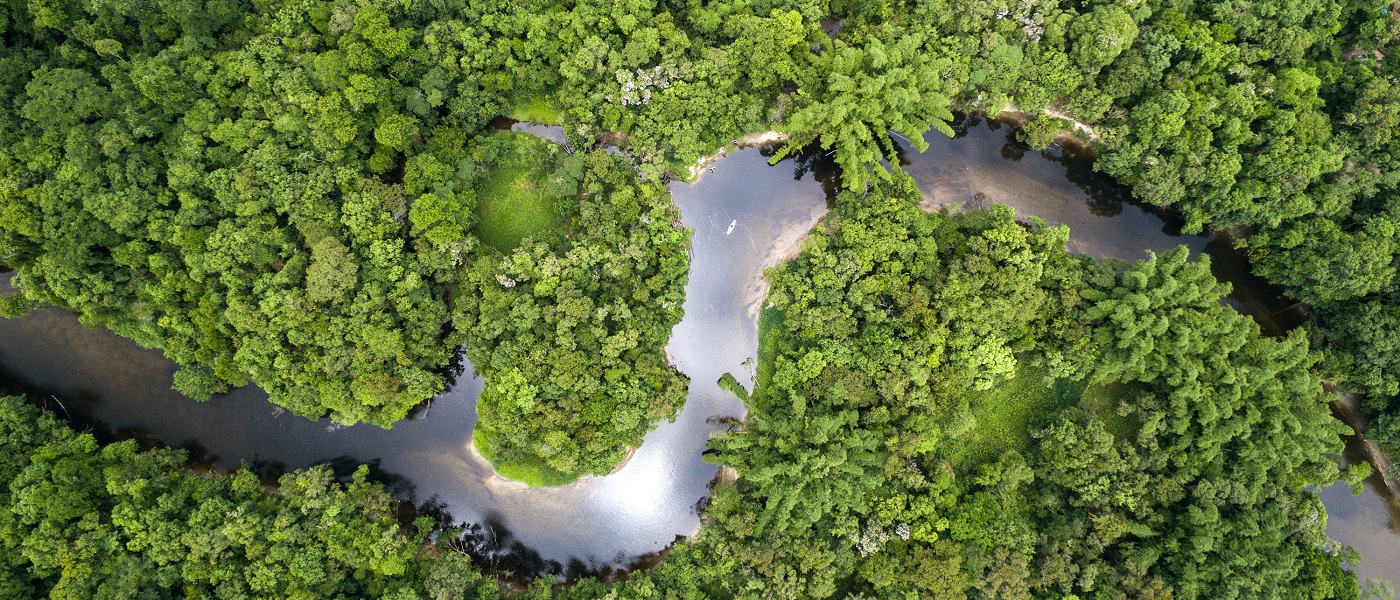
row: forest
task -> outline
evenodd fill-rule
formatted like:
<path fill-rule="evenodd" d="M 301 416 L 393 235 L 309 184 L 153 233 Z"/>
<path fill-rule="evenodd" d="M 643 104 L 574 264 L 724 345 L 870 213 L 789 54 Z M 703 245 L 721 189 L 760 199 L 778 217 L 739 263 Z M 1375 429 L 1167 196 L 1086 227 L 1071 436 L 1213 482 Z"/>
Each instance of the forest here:
<path fill-rule="evenodd" d="M 1021 226 L 1008 208 L 958 215 L 925 212 L 912 181 L 899 174 L 861 196 L 848 191 L 799 257 L 771 273 L 774 318 L 746 423 L 713 441 L 714 460 L 738 469 L 738 482 L 717 484 L 699 539 L 672 549 L 660 566 L 613 585 L 589 579 L 558 589 L 541 577 L 527 591 L 532 597 L 723 598 L 827 597 L 1046 598 L 1361 598 L 1364 589 L 1343 567 L 1350 555 L 1326 542 L 1322 504 L 1308 489 L 1343 477 L 1358 485 L 1363 469 L 1337 470 L 1342 425 L 1331 418 L 1305 335 L 1267 339 L 1252 320 L 1217 302 L 1226 289 L 1182 248 L 1129 265 L 1067 254 L 1065 227 Z M 492 598 L 501 590 L 450 545 L 454 531 L 426 516 L 412 520 L 362 469 L 341 485 L 325 467 L 286 475 L 268 492 L 250 471 L 202 476 L 182 469 L 183 450 L 139 450 L 131 440 L 103 446 L 16 398 L 3 402 L 8 485 L 4 518 L 11 590 L 45 590 L 53 597 L 126 597 L 130 590 L 186 590 L 214 596 Z"/>
<path fill-rule="evenodd" d="M 1359 487 L 1364 469 L 1337 469 L 1343 427 L 1329 417 L 1324 382 L 1361 399 L 1374 419 L 1365 436 L 1400 454 L 1400 139 L 1400 57 L 1393 53 L 1400 12 L 1389 1 L 835 0 L 470 0 L 3 1 L 0 23 L 0 263 L 17 271 L 0 315 L 58 306 L 175 361 L 174 388 L 198 401 L 253 383 L 298 416 L 389 427 L 445 389 L 459 347 L 486 380 L 474 444 L 508 478 L 548 486 L 613 469 L 653 426 L 681 410 L 688 384 L 662 353 L 683 301 L 690 233 L 679 226 L 665 184 L 744 134 L 773 129 L 789 135 L 774 161 L 812 146 L 835 155 L 844 191 L 799 258 L 771 272 L 764 347 L 747 419 L 711 442 L 712 460 L 737 470 L 738 481 L 715 486 L 700 535 L 621 582 L 532 583 L 534 597 L 1358 598 L 1378 594 L 1344 569 L 1352 553 L 1327 542 L 1325 510 L 1311 491 L 1341 478 Z M 181 451 L 95 441 L 13 398 L 0 404 L 7 461 L 0 468 L 7 597 L 495 597 L 503 588 L 450 546 L 450 524 L 408 519 L 377 483 L 312 468 L 265 487 L 249 474 L 186 471 Z M 1198 231 L 1228 231 L 1248 252 L 1257 274 L 1281 286 L 1310 315 L 1303 326 L 1275 340 L 1218 301 L 1228 291 L 1181 248 L 1128 265 L 1066 254 L 1067 232 L 996 209 L 960 215 L 926 213 L 895 159 L 893 136 L 941 135 L 952 110 L 1026 113 L 1025 141 L 1043 148 L 1063 132 L 1094 147 L 1098 168 Z M 492 128 L 507 113 L 562 125 L 569 143 L 559 145 Z"/>
<path fill-rule="evenodd" d="M 680 316 L 688 264 L 689 231 L 681 228 L 664 186 L 639 181 L 624 160 L 602 150 L 566 155 L 552 144 L 521 134 L 511 134 L 503 159 L 480 161 L 492 165 L 488 180 L 506 179 L 505 184 L 486 187 L 493 194 L 480 200 L 497 203 L 517 215 L 531 202 L 516 191 L 537 192 L 542 217 L 508 233 L 523 234 L 520 238 L 483 227 L 482 238 L 499 242 L 504 255 L 480 258 L 465 271 L 453 320 L 465 337 L 467 356 L 489 383 L 478 401 L 476 444 L 503 476 L 536 485 L 558 485 L 586 473 L 607 474 L 625 457 L 624 446 L 637 446 L 652 423 L 673 417 L 685 400 L 686 380 L 667 362 L 661 350 Z M 551 150 L 559 155 L 553 171 L 535 167 Z"/>
<path fill-rule="evenodd" d="M 914 182 L 898 176 L 863 195 L 844 192 L 825 227 L 795 260 L 774 271 L 770 303 L 783 316 L 743 427 L 714 441 L 718 460 L 742 473 L 736 488 L 717 496 L 712 543 L 725 545 L 748 576 L 718 580 L 716 597 L 1163 598 L 1358 597 L 1357 581 L 1339 568 L 1339 554 L 1326 550 L 1317 516 L 1324 509 L 1306 488 L 1336 480 L 1337 431 L 1301 331 L 1276 341 L 1263 337 L 1254 321 L 1217 302 L 1225 292 L 1204 262 L 1188 261 L 1184 247 L 1125 266 L 1065 253 L 1066 229 L 1019 225 L 1008 208 L 957 216 L 922 212 Z"/>

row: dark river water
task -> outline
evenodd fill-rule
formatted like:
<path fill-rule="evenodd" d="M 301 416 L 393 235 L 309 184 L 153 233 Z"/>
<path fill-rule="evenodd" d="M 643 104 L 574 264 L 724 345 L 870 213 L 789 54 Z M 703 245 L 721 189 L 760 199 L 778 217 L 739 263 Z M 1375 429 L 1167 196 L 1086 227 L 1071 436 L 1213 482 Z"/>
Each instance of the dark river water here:
<path fill-rule="evenodd" d="M 769 148 L 735 149 L 703 171 L 695 182 L 670 186 L 685 225 L 695 229 L 684 319 L 675 327 L 667 352 L 674 364 L 692 380 L 687 404 L 674 422 L 659 424 L 624 468 L 607 477 L 588 477 L 563 488 L 532 489 L 499 477 L 470 448 L 480 383 L 465 360 L 456 384 L 413 417 L 385 430 L 369 426 L 341 427 L 284 414 L 253 386 L 199 404 L 170 390 L 173 365 L 157 351 L 143 349 L 104 330 L 85 329 L 72 314 L 56 310 L 38 311 L 20 319 L 0 319 L 0 388 L 52 394 L 50 407 L 113 437 L 137 437 L 189 448 L 197 460 L 222 469 L 247 464 L 267 475 L 329 461 L 342 469 L 369 462 L 396 493 L 433 505 L 459 522 L 476 523 L 477 551 L 493 565 L 520 573 L 582 574 L 637 565 L 699 527 L 699 509 L 718 470 L 700 457 L 723 418 L 743 416 L 744 406 L 715 383 L 728 371 L 750 385 L 757 344 L 757 317 L 765 292 L 762 271 L 796 250 L 799 241 L 827 210 L 827 198 L 836 183 L 833 164 L 817 153 L 768 165 Z M 904 151 L 900 163 L 918 180 L 927 205 L 975 208 L 1000 203 L 1071 229 L 1070 251 L 1133 261 L 1180 244 L 1212 256 L 1215 276 L 1236 286 L 1230 302 L 1256 318 L 1269 333 L 1293 326 L 1305 318 L 1272 288 L 1248 274 L 1248 266 L 1224 238 L 1180 235 L 1178 224 L 1128 201 L 1127 190 L 1093 171 L 1088 160 L 1060 147 L 1037 153 L 1014 141 L 1013 129 L 973 117 L 958 123 L 956 140 L 931 133 L 928 152 Z M 1400 503 L 1371 486 L 1358 498 L 1335 486 L 1321 491 L 1330 512 L 1328 533 L 1362 552 L 1362 577 L 1400 574 Z"/>

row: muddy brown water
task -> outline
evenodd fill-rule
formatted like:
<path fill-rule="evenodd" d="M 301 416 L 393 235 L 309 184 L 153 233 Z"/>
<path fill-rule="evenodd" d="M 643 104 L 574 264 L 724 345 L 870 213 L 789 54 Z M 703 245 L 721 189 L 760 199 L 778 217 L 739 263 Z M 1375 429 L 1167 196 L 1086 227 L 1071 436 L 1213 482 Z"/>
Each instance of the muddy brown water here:
<path fill-rule="evenodd" d="M 602 574 L 644 563 L 679 537 L 697 532 L 700 510 L 717 469 L 700 458 L 706 443 L 725 418 L 743 416 L 744 406 L 715 383 L 728 371 L 751 387 L 757 342 L 757 318 L 764 292 L 762 272 L 789 252 L 826 211 L 837 182 L 834 166 L 823 153 L 809 153 L 768 166 L 771 146 L 734 149 L 691 183 L 670 186 L 685 225 L 695 230 L 684 318 L 675 328 L 666 353 L 692 381 L 687 404 L 674 422 L 659 424 L 625 466 L 607 477 L 589 477 L 569 486 L 536 490 L 500 478 L 469 449 L 481 381 L 464 359 L 454 386 L 412 417 L 387 430 L 366 426 L 342 427 L 285 414 L 252 385 L 200 404 L 171 391 L 172 362 L 104 330 L 85 329 L 72 314 L 59 310 L 38 311 L 19 319 L 0 319 L 0 387 L 35 392 L 53 400 L 48 406 L 113 437 L 136 437 L 189 448 L 197 460 L 225 470 L 246 464 L 267 475 L 327 462 L 344 471 L 364 462 L 400 496 L 431 504 L 458 522 L 473 523 L 476 552 L 488 564 L 517 573 Z M 958 121 L 956 139 L 929 134 L 930 149 L 921 155 L 906 146 L 899 162 L 918 181 L 927 204 L 979 208 L 1002 203 L 1051 223 L 1071 226 L 1070 251 L 1132 261 L 1183 243 L 1195 254 L 1210 254 L 1215 275 L 1235 286 L 1229 302 L 1258 319 L 1265 330 L 1276 334 L 1306 317 L 1274 288 L 1248 274 L 1248 264 L 1224 237 L 1182 235 L 1170 215 L 1136 204 L 1126 189 L 1093 170 L 1088 158 L 1059 146 L 1037 153 L 1015 140 L 1013 128 L 975 116 Z M 1362 552 L 1362 577 L 1400 573 L 1400 505 L 1373 486 L 1359 498 L 1333 486 L 1320 492 L 1330 511 L 1329 533 Z M 0 291 L 10 286 L 8 274 L 0 276 Z"/>

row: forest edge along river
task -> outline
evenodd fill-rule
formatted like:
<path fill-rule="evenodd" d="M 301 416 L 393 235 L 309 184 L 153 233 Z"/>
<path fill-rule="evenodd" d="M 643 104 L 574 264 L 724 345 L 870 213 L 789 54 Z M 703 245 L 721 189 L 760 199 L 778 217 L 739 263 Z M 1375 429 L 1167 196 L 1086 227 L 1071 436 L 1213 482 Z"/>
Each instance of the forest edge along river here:
<path fill-rule="evenodd" d="M 264 476 L 327 462 L 344 472 L 366 462 L 395 495 L 474 526 L 470 531 L 471 550 L 489 566 L 518 573 L 603 574 L 645 564 L 680 537 L 693 535 L 700 526 L 699 514 L 719 467 L 702 461 L 707 440 L 727 419 L 743 416 L 744 405 L 716 383 L 727 372 L 751 388 L 757 341 L 757 318 L 766 294 L 762 271 L 791 256 L 824 213 L 837 184 L 835 168 L 823 153 L 809 153 L 768 165 L 774 147 L 760 144 L 732 149 L 698 171 L 694 183 L 672 183 L 670 192 L 686 226 L 695 230 L 684 318 L 674 329 L 666 351 L 673 364 L 691 379 L 688 401 L 674 422 L 660 422 L 626 465 L 607 477 L 587 477 L 569 486 L 533 489 L 500 477 L 472 450 L 471 435 L 482 382 L 461 359 L 453 387 L 389 430 L 366 425 L 344 427 L 285 414 L 252 385 L 200 404 L 169 389 L 174 365 L 162 356 L 103 330 L 85 329 L 72 314 L 52 308 L 17 319 L 0 319 L 0 389 L 43 392 L 53 409 L 114 438 L 135 437 L 190 449 L 193 462 L 224 470 L 246 464 Z M 1235 286 L 1229 301 L 1274 334 L 1300 323 L 1304 316 L 1278 289 L 1249 274 L 1248 264 L 1224 236 L 1182 235 L 1172 216 L 1134 203 L 1127 189 L 1093 170 L 1088 158 L 1060 145 L 1039 153 L 1016 141 L 1013 128 L 972 115 L 956 122 L 957 139 L 929 134 L 930 148 L 921 155 L 902 142 L 901 166 L 918 181 L 927 208 L 979 209 L 998 203 L 1013 207 L 1021 219 L 1036 215 L 1050 224 L 1070 226 L 1070 251 L 1131 261 L 1183 244 L 1195 255 L 1210 254 L 1216 277 Z M 1356 569 L 1362 579 L 1400 574 L 1400 502 L 1373 476 L 1363 496 L 1352 496 L 1342 483 L 1319 491 L 1329 510 L 1329 535 L 1356 548 L 1364 559 Z M 1360 439 L 1348 439 L 1346 461 L 1364 460 Z M 553 130 L 533 126 L 512 128 L 553 139 Z M 0 279 L 0 291 L 9 288 L 9 274 Z"/>

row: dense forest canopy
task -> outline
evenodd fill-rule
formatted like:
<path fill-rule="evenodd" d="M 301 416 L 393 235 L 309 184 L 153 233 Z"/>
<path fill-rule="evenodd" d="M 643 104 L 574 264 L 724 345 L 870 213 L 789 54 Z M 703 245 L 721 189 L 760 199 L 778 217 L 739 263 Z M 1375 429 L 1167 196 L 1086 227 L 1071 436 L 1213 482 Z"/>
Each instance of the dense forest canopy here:
<path fill-rule="evenodd" d="M 1149 202 L 1179 209 L 1191 228 L 1242 229 L 1258 271 L 1316 309 L 1311 327 L 1332 378 L 1388 415 L 1399 388 L 1396 352 L 1385 333 L 1397 329 L 1395 163 L 1396 60 L 1389 51 L 1398 23 L 1383 0 L 1307 2 L 825 2 L 821 1 L 488 3 L 374 2 L 88 4 L 15 0 L 5 5 L 0 103 L 5 111 L 0 261 L 19 267 L 27 301 L 7 300 L 9 314 L 36 302 L 60 305 L 170 356 L 183 366 L 178 387 L 196 398 L 254 381 L 295 412 L 388 425 L 440 389 L 453 344 L 454 285 L 477 242 L 470 229 L 471 148 L 491 117 L 513 106 L 542 101 L 553 106 L 581 145 L 615 131 L 647 178 L 674 171 L 743 133 L 776 126 L 793 134 L 791 149 L 812 141 L 834 150 L 850 188 L 884 172 L 890 128 L 912 138 L 940 125 L 948 106 L 1047 112 L 1028 126 L 1029 139 L 1045 144 L 1068 117 L 1092 127 L 1104 168 Z M 1385 417 L 1373 431 L 1382 443 L 1400 439 L 1400 418 Z M 456 221 L 416 224 L 408 217 L 418 214 L 455 214 Z"/>
<path fill-rule="evenodd" d="M 861 196 L 847 192 L 801 256 L 774 272 L 770 302 L 783 317 L 742 429 L 714 441 L 716 460 L 739 470 L 737 489 L 720 493 L 710 509 L 717 522 L 702 540 L 724 546 L 738 563 L 713 572 L 722 595 L 769 597 L 868 595 L 892 597 L 993 597 L 1216 598 L 1227 597 L 1355 597 L 1357 584 L 1325 549 L 1320 502 L 1305 488 L 1335 481 L 1339 426 L 1331 417 L 1303 335 L 1268 340 L 1252 320 L 1217 302 L 1227 289 L 1213 279 L 1206 262 L 1188 262 L 1185 247 L 1126 266 L 1065 254 L 1065 229 L 1017 225 L 1009 208 L 961 217 L 924 213 L 913 180 L 898 178 Z M 1031 405 L 1010 428 L 1004 421 L 1017 404 Z"/>
<path fill-rule="evenodd" d="M 165 449 L 139 451 L 134 440 L 102 446 L 89 434 L 79 434 L 16 397 L 0 397 L 0 441 L 5 458 L 0 467 L 0 530 L 0 593 L 9 598 L 93 599 L 183 597 L 240 598 L 466 598 L 495 592 L 497 586 L 474 569 L 466 557 L 450 551 L 433 560 L 438 551 L 427 543 L 431 518 L 401 524 L 392 501 L 379 484 L 368 482 L 364 466 L 343 486 L 326 467 L 285 475 L 271 492 L 247 469 L 230 475 L 201 476 L 184 469 L 185 452 Z"/>
<path fill-rule="evenodd" d="M 1332 419 L 1304 335 L 1267 339 L 1251 319 L 1218 302 L 1225 289 L 1181 248 L 1128 265 L 1071 256 L 1064 249 L 1066 229 L 1017 224 L 1009 208 L 958 216 L 925 212 L 912 180 L 899 174 L 862 196 L 848 191 L 798 258 L 773 272 L 769 331 L 747 422 L 713 442 L 715 460 L 738 469 L 738 481 L 717 485 L 699 538 L 673 548 L 659 566 L 610 584 L 588 579 L 560 589 L 539 578 L 528 595 L 541 598 L 869 598 L 1361 598 L 1363 590 L 1342 566 L 1350 555 L 1326 541 L 1324 508 L 1309 489 L 1336 480 L 1341 425 Z M 450 528 L 429 545 L 430 518 L 400 524 L 387 495 L 360 470 L 342 488 L 323 467 L 284 476 L 276 492 L 265 491 L 251 473 L 203 476 L 180 469 L 182 451 L 137 451 L 131 441 L 102 447 L 15 398 L 0 403 L 8 495 L 0 495 L 10 590 L 44 590 L 58 597 L 120 596 L 128 590 L 201 592 L 221 597 L 367 595 L 404 598 L 494 598 L 502 592 L 453 548 Z"/>
<path fill-rule="evenodd" d="M 535 484 L 564 482 L 585 473 L 606 474 L 622 460 L 626 446 L 637 446 L 654 422 L 674 416 L 684 402 L 687 381 L 667 363 L 662 348 L 680 317 L 687 271 L 690 232 L 682 227 L 664 186 L 639 180 L 625 160 L 602 150 L 567 155 L 552 144 L 516 133 L 505 152 L 517 155 L 497 162 L 485 179 L 496 181 L 504 175 L 511 190 L 547 188 L 533 199 L 493 186 L 482 189 L 493 194 L 480 200 L 504 203 L 503 211 L 527 212 L 531 201 L 549 206 L 541 211 L 552 213 L 539 232 L 523 237 L 497 255 L 481 257 L 465 271 L 454 321 L 465 337 L 468 357 L 488 382 L 478 401 L 477 445 L 503 475 Z M 548 150 L 558 155 L 551 173 Z M 521 162 L 546 168 L 521 169 Z"/>
<path fill-rule="evenodd" d="M 685 388 L 659 351 L 679 317 L 688 237 L 674 228 L 664 187 L 636 181 L 631 169 L 601 151 L 566 158 L 540 182 L 540 194 L 514 197 L 492 177 L 526 162 L 553 161 L 554 147 L 520 140 L 515 149 L 483 129 L 500 108 L 505 91 L 480 88 L 502 59 L 472 65 L 480 17 L 425 6 L 307 3 L 295 5 L 96 9 L 33 6 L 34 17 L 9 22 L 7 72 L 28 74 L 7 81 L 5 97 L 15 125 L 5 128 L 2 256 L 19 267 L 23 296 L 6 301 L 12 314 L 39 303 L 61 306 L 146 346 L 160 348 L 181 366 L 174 385 L 197 399 L 252 382 L 297 414 L 388 426 L 442 389 L 454 346 L 467 342 L 478 369 L 493 382 L 482 404 L 484 433 L 494 458 L 547 466 L 546 480 L 611 469 L 654 421 L 675 415 Z M 567 235 L 535 236 L 528 248 L 500 247 L 497 220 L 483 224 L 479 215 L 522 210 L 525 198 L 543 203 Z"/>
<path fill-rule="evenodd" d="M 746 424 L 712 444 L 739 482 L 717 487 L 702 535 L 616 589 L 592 580 L 555 594 L 581 596 L 1071 598 L 1357 597 L 1361 591 L 1323 535 L 1324 510 L 1306 488 L 1334 481 L 1337 426 L 1327 417 L 1322 377 L 1364 397 L 1378 417 L 1367 434 L 1400 451 L 1400 168 L 1400 57 L 1391 51 L 1400 25 L 1389 1 L 739 0 L 138 2 L 4 1 L 0 17 L 0 263 L 16 268 L 18 293 L 0 299 L 7 316 L 54 305 L 165 354 L 180 365 L 174 386 L 197 399 L 253 382 L 298 415 L 388 426 L 442 390 L 455 348 L 462 346 L 487 380 L 477 444 L 517 477 L 547 484 L 611 468 L 654 422 L 678 410 L 686 385 L 659 351 L 679 314 L 689 234 L 677 228 L 662 182 L 745 133 L 774 128 L 790 134 L 785 154 L 812 143 L 836 155 L 845 188 L 834 216 L 795 262 L 772 273 L 774 325 Z M 6 400 L 5 554 L 14 595 L 119 596 L 136 589 L 195 595 L 395 595 L 447 598 L 498 592 L 456 553 L 434 561 L 423 531 L 395 529 L 380 490 L 360 480 L 338 488 L 319 470 L 293 476 L 270 494 L 240 475 L 203 477 L 178 470 L 179 453 L 98 445 Z M 886 136 L 944 129 L 949 108 L 1028 111 L 1027 140 L 1041 146 L 1068 128 L 1093 139 L 1103 169 L 1147 202 L 1179 211 L 1189 228 L 1237 231 L 1260 273 L 1312 308 L 1306 329 L 1273 341 L 1216 301 L 1225 291 L 1180 249 L 1128 266 L 1065 255 L 1063 229 L 1018 225 L 1004 209 L 960 217 L 920 213 Z M 528 105 L 560 119 L 576 153 L 488 130 L 490 119 Z M 630 162 L 590 148 L 601 138 L 624 147 Z M 311 580 L 292 566 L 336 564 Z"/>

